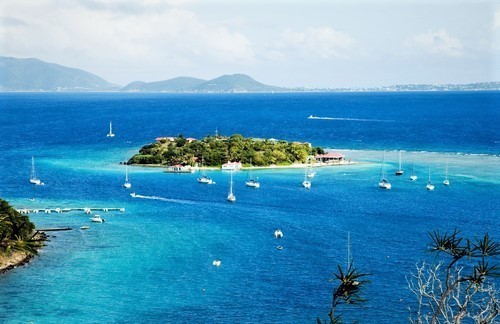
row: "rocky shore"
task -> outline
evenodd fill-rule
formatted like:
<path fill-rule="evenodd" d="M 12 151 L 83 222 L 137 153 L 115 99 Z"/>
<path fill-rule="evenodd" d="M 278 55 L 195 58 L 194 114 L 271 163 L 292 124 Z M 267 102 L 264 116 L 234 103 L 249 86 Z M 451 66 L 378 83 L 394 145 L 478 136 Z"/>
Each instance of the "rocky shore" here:
<path fill-rule="evenodd" d="M 35 255 L 28 253 L 20 251 L 15 251 L 7 255 L 0 253 L 0 274 L 7 272 L 12 269 L 25 265 L 30 262 L 30 261 Z M 39 232 L 35 235 L 34 239 L 42 244 L 39 249 L 44 246 L 43 242 L 47 240 L 47 235 L 43 232 Z"/>

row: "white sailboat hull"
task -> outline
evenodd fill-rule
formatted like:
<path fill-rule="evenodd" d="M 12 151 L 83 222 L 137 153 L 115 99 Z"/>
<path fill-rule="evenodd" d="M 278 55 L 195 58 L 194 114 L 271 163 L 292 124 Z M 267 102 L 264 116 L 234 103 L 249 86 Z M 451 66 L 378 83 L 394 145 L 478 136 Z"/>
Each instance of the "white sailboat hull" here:
<path fill-rule="evenodd" d="M 255 188 L 259 188 L 260 187 L 260 183 L 253 180 L 249 180 L 251 181 L 247 181 L 246 184 L 245 182 L 246 186 Z"/>
<path fill-rule="evenodd" d="M 383 189 L 391 189 L 391 187 L 392 187 L 390 183 L 385 181 L 381 181 L 380 183 L 379 181 L 379 187 Z"/>

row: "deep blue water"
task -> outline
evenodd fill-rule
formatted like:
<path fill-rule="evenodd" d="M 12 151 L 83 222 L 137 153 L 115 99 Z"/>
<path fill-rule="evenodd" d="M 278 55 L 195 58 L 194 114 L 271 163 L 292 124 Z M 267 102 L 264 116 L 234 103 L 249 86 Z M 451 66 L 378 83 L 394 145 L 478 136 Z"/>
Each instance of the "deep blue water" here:
<path fill-rule="evenodd" d="M 357 319 L 363 323 L 406 323 L 407 308 L 416 302 L 406 287 L 406 279 L 419 261 L 434 257 L 426 252 L 429 231 L 461 229 L 465 235 L 481 235 L 487 232 L 499 239 L 500 130 L 499 92 L 438 92 L 434 93 L 331 93 L 208 95 L 124 94 L 0 94 L 0 196 L 16 207 L 124 207 L 127 211 L 102 213 L 107 222 L 97 225 L 89 223 L 89 216 L 79 212 L 59 214 L 29 214 L 38 227 L 69 226 L 76 230 L 56 233 L 38 257 L 28 265 L 0 276 L 0 322 L 266 322 L 315 322 L 316 316 L 327 317 L 332 285 L 328 280 L 338 264 L 346 264 L 347 232 L 351 237 L 351 250 L 357 267 L 371 274 L 365 308 L 345 312 L 346 319 Z M 245 172 L 235 173 L 236 204 L 226 203 L 229 174 L 215 170 L 209 174 L 218 184 L 209 187 L 196 183 L 196 174 L 167 174 L 158 169 L 132 167 L 130 177 L 135 193 L 160 199 L 133 199 L 123 187 L 124 169 L 117 162 L 126 160 L 142 146 L 160 136 L 202 137 L 217 130 L 224 135 L 239 133 L 245 136 L 301 141 L 341 150 L 359 164 L 318 170 L 310 191 L 300 188 L 304 170 L 290 169 L 255 171 L 263 186 L 256 190 L 244 187 Z M 386 150 L 386 166 L 393 189 L 385 193 L 377 188 L 382 150 Z M 38 188 L 28 184 L 31 156 L 35 156 L 38 174 L 47 185 Z M 397 150 L 404 150 L 403 159 L 407 173 L 401 177 L 391 176 L 397 164 Z M 425 190 L 428 162 L 437 188 L 433 193 Z M 409 165 L 414 158 L 419 179 L 415 183 L 408 181 Z M 442 185 L 445 162 L 449 164 L 450 188 Z M 112 120 L 116 137 L 107 139 L 108 123 Z M 285 237 L 277 242 L 272 233 L 279 226 Z M 219 268 L 211 266 L 214 259 L 223 260 Z M 91 225 L 88 231 L 78 230 L 81 225 Z M 309 115 L 335 119 L 307 119 Z"/>

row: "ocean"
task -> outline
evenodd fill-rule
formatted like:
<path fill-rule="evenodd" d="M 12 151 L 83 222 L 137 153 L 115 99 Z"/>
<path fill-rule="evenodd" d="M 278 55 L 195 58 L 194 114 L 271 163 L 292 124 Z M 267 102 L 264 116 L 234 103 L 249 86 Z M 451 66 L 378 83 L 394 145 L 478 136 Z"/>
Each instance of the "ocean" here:
<path fill-rule="evenodd" d="M 435 261 L 435 255 L 428 252 L 429 232 L 460 230 L 467 238 L 488 234 L 500 240 L 500 109 L 500 92 L 407 92 L 393 93 L 162 94 L 114 93 L 0 93 L 0 196 L 16 208 L 43 208 L 120 207 L 126 211 L 97 211 L 107 222 L 94 225 L 82 211 L 29 214 L 38 228 L 71 226 L 71 231 L 51 232 L 46 247 L 28 264 L 0 276 L 0 322 L 19 323 L 173 322 L 178 323 L 314 323 L 317 317 L 327 320 L 334 283 L 328 282 L 338 265 L 346 266 L 349 234 L 351 255 L 358 270 L 370 273 L 364 308 L 337 308 L 348 322 L 373 323 L 406 323 L 409 307 L 415 308 L 416 299 L 408 289 L 407 279 L 421 261 Z M 259 189 L 245 187 L 246 171 L 234 173 L 235 204 L 228 204 L 229 172 L 208 171 L 217 184 L 208 186 L 196 183 L 197 174 L 169 174 L 158 168 L 129 167 L 132 189 L 124 189 L 125 169 L 119 162 L 127 160 L 143 146 L 161 136 L 205 137 L 216 133 L 307 142 L 343 153 L 357 164 L 317 169 L 310 190 L 301 187 L 304 169 L 257 170 L 252 173 L 262 183 Z M 378 188 L 383 153 L 391 191 Z M 29 182 L 32 155 L 43 186 L 33 186 Z M 394 176 L 401 150 L 404 176 Z M 436 189 L 431 192 L 426 190 L 428 171 Z M 409 181 L 413 160 L 418 181 Z M 451 186 L 443 186 L 446 163 Z M 278 240 L 272 234 L 279 227 L 285 236 Z M 106 137 L 111 120 L 116 137 Z M 150 199 L 131 198 L 131 191 Z M 221 260 L 220 268 L 212 265 L 213 260 Z"/>

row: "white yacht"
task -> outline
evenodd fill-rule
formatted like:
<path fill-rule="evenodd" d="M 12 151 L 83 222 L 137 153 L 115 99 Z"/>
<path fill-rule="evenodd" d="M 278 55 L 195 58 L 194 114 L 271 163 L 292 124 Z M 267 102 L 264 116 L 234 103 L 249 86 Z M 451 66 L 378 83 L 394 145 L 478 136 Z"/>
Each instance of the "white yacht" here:
<path fill-rule="evenodd" d="M 131 184 L 129 181 L 128 176 L 128 166 L 129 165 L 125 164 L 125 174 L 126 172 L 125 183 L 124 182 L 123 187 L 127 188 L 127 189 L 131 188 L 132 185 Z"/>
<path fill-rule="evenodd" d="M 311 188 L 311 181 L 308 180 L 308 175 L 307 177 L 308 173 L 307 168 L 306 166 L 304 176 L 304 181 L 303 179 L 302 185 L 303 187 L 308 189 Z"/>
<path fill-rule="evenodd" d="M 449 186 L 450 184 L 448 177 L 448 163 L 446 163 L 445 176 L 445 180 L 443 182 L 444 185 Z"/>
<path fill-rule="evenodd" d="M 426 187 L 428 191 L 433 191 L 435 187 L 431 182 L 430 177 L 430 165 L 429 163 L 428 170 L 428 185 L 427 183 Z"/>
<path fill-rule="evenodd" d="M 108 132 L 107 137 L 114 137 L 115 135 L 112 131 L 112 123 L 110 120 L 109 129 L 109 134 Z"/>
<path fill-rule="evenodd" d="M 385 157 L 385 151 L 383 154 L 383 158 L 381 166 L 380 176 L 379 187 L 383 189 L 391 189 L 392 186 L 391 185 L 385 178 L 385 171 L 384 167 Z"/>
<path fill-rule="evenodd" d="M 45 184 L 39 179 L 38 178 L 36 174 L 34 162 L 34 158 L 32 155 L 32 163 L 31 167 L 30 180 L 29 178 L 30 183 L 35 185 L 39 185 L 43 186 Z"/>
<path fill-rule="evenodd" d="M 415 175 L 414 170 L 414 160 L 413 158 L 412 167 L 412 173 L 410 177 L 410 180 L 413 181 L 417 180 L 418 177 Z"/>
<path fill-rule="evenodd" d="M 246 186 L 255 188 L 259 188 L 260 187 L 260 183 L 255 179 L 253 179 L 251 171 L 251 169 L 249 169 L 248 174 L 248 180 L 245 182 Z M 250 163 L 251 165 L 251 160 L 250 159 Z M 251 168 L 253 166 L 250 166 L 250 167 Z"/>
<path fill-rule="evenodd" d="M 282 238 L 283 236 L 283 234 L 281 230 L 280 229 L 276 229 L 278 230 L 275 230 L 274 235 L 276 238 Z"/>
<path fill-rule="evenodd" d="M 215 183 L 212 179 L 207 176 L 206 175 L 203 168 L 203 164 L 204 160 L 202 155 L 201 169 L 202 167 L 202 176 L 199 178 L 197 178 L 197 181 L 202 184 L 215 184 Z"/>
<path fill-rule="evenodd" d="M 102 223 L 106 221 L 102 218 L 101 217 L 100 215 L 94 215 L 91 219 L 91 221 L 97 223 Z"/>
<path fill-rule="evenodd" d="M 402 168 L 402 162 L 401 155 L 401 151 L 399 151 L 399 165 L 398 170 L 396 170 L 395 174 L 399 176 L 403 174 L 404 172 Z"/>
<path fill-rule="evenodd" d="M 235 202 L 236 200 L 236 198 L 234 194 L 233 193 L 233 171 L 231 171 L 230 184 L 230 188 L 229 193 L 227 197 L 227 200 L 230 202 Z"/>

